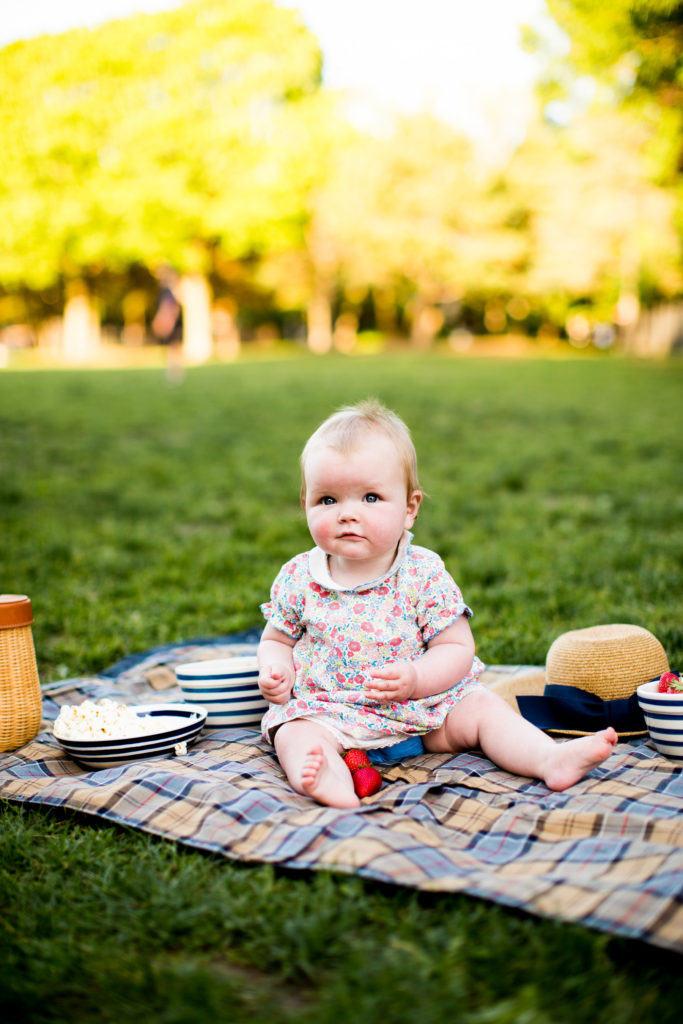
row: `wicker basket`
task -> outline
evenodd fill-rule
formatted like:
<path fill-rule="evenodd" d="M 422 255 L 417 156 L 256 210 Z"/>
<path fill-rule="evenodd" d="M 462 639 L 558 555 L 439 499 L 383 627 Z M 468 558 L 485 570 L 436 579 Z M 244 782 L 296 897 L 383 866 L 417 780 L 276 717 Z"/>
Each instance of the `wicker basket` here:
<path fill-rule="evenodd" d="M 40 728 L 42 716 L 42 700 L 31 627 L 33 620 L 31 601 L 24 595 L 2 594 L 0 598 L 0 751 L 14 750 L 35 737 Z"/>

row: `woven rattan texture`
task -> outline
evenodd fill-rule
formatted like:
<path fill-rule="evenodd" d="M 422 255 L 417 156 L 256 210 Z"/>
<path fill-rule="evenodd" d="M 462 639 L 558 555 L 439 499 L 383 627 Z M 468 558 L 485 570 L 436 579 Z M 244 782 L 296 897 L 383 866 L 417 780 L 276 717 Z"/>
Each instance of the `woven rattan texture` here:
<path fill-rule="evenodd" d="M 0 751 L 7 751 L 16 749 L 35 737 L 40 729 L 42 713 L 42 700 L 32 635 L 30 625 L 0 630 Z"/>
<path fill-rule="evenodd" d="M 552 644 L 547 654 L 546 675 L 548 684 L 571 685 L 590 691 L 604 700 L 628 698 L 634 693 L 637 686 L 656 677 L 669 668 L 666 653 L 657 639 L 645 629 L 632 625 L 609 624 L 565 633 Z"/>

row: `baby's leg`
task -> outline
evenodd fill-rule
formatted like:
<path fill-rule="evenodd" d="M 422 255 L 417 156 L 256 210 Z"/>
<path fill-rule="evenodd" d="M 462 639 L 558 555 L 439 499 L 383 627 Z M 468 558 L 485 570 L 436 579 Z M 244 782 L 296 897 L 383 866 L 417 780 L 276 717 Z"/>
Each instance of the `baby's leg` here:
<path fill-rule="evenodd" d="M 298 792 L 311 797 L 322 804 L 342 808 L 358 807 L 361 803 L 355 793 L 351 774 L 331 733 L 323 727 L 307 720 L 297 719 L 281 726 L 275 734 L 274 745 L 280 762 L 292 787 Z"/>
<path fill-rule="evenodd" d="M 470 693 L 449 713 L 442 727 L 424 737 L 425 748 L 432 751 L 454 751 L 479 748 L 495 763 L 511 773 L 542 779 L 551 790 L 563 790 L 574 784 L 611 754 L 618 737 L 611 727 L 591 735 L 563 742 L 557 742 L 513 710 L 502 698 L 482 687 Z"/>

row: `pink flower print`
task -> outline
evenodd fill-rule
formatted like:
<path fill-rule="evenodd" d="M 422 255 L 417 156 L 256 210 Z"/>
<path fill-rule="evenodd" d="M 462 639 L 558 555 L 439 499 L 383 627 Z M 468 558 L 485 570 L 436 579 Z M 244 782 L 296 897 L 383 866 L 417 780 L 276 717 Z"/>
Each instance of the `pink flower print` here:
<path fill-rule="evenodd" d="M 354 682 L 356 682 L 361 687 L 364 683 L 364 679 L 362 675 L 358 674 L 354 677 Z"/>
<path fill-rule="evenodd" d="M 340 603 L 337 601 L 333 601 L 329 603 L 329 608 L 333 610 L 338 610 L 340 607 Z"/>
<path fill-rule="evenodd" d="M 389 588 L 385 586 L 381 586 L 376 589 L 376 594 L 384 596 L 389 593 Z"/>
<path fill-rule="evenodd" d="M 361 650 L 361 644 L 357 641 L 350 641 L 348 644 L 348 651 L 351 653 L 356 653 Z"/>
<path fill-rule="evenodd" d="M 357 603 L 353 608 L 353 612 L 358 615 L 362 614 L 365 610 L 365 603 Z"/>
<path fill-rule="evenodd" d="M 395 604 L 392 609 L 391 614 L 395 617 L 399 617 L 402 613 L 400 605 L 396 604 Z"/>
<path fill-rule="evenodd" d="M 370 622 L 366 621 L 361 624 L 361 628 L 366 632 L 374 633 L 374 625 Z"/>
<path fill-rule="evenodd" d="M 302 700 L 298 700 L 297 703 L 297 707 L 301 710 L 306 710 L 308 706 L 306 702 Z"/>
<path fill-rule="evenodd" d="M 391 639 L 389 643 L 390 643 L 391 646 L 396 647 L 400 646 L 401 642 L 401 638 L 400 637 L 396 637 Z"/>

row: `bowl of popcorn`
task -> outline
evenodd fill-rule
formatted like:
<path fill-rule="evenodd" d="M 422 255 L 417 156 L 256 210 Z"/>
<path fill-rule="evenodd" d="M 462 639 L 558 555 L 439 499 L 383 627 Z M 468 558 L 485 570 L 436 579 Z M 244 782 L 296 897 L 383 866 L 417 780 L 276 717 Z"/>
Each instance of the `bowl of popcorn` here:
<path fill-rule="evenodd" d="M 105 698 L 95 701 L 87 700 L 77 705 L 66 705 L 61 708 L 53 728 L 53 735 L 60 745 L 71 758 L 84 766 L 95 769 L 114 767 L 141 760 L 183 754 L 200 733 L 206 721 L 206 710 L 196 704 L 189 706 L 183 703 L 128 705 L 109 698 Z"/>
<path fill-rule="evenodd" d="M 637 691 L 639 705 L 643 713 L 650 737 L 657 751 L 672 760 L 683 760 L 683 681 L 679 673 L 667 671 L 660 676 L 638 686 Z"/>
<path fill-rule="evenodd" d="M 210 728 L 237 727 L 258 728 L 262 717 L 268 706 L 258 687 L 258 667 L 256 656 L 236 656 L 175 665 L 175 672 L 185 701 L 190 704 L 198 703 L 207 710 L 206 726 Z"/>

